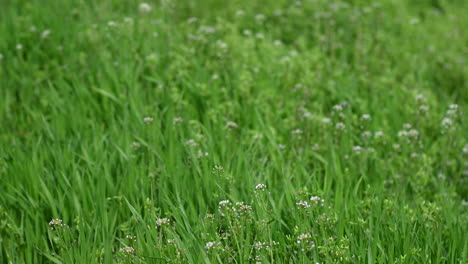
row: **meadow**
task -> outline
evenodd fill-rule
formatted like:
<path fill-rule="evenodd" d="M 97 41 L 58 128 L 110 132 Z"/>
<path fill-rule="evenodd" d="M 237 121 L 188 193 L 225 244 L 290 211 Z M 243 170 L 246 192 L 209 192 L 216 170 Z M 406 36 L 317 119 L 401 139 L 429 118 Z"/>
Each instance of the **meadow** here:
<path fill-rule="evenodd" d="M 234 0 L 140 1 L 0 0 L 0 263 L 321 263 L 468 263 L 468 38 L 468 0 L 377 1 L 363 0 Z"/>

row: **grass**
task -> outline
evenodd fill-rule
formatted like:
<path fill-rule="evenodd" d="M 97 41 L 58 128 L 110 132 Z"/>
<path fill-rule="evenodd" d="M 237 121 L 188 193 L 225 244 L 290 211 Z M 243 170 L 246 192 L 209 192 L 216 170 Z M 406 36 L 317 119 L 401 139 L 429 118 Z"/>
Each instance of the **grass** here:
<path fill-rule="evenodd" d="M 129 0 L 101 1 L 2 1 L 0 17 L 0 263 L 467 263 L 468 208 L 468 121 L 466 117 L 468 97 L 467 42 L 468 2 L 460 0 L 406 1 L 349 1 L 315 0 L 291 1 L 152 1 L 145 5 Z"/>

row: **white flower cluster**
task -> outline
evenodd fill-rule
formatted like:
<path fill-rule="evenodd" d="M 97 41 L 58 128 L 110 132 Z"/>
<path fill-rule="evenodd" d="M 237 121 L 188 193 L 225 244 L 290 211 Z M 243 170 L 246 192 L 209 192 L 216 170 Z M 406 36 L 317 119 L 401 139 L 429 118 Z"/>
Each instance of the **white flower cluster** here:
<path fill-rule="evenodd" d="M 310 198 L 310 202 L 311 201 L 313 205 L 319 205 L 323 206 L 325 201 L 325 200 L 317 196 L 313 196 Z"/>
<path fill-rule="evenodd" d="M 154 120 L 154 118 L 152 117 L 145 117 L 144 119 L 144 123 L 149 124 L 153 122 Z"/>
<path fill-rule="evenodd" d="M 147 3 L 141 3 L 139 6 L 139 11 L 143 13 L 148 13 L 152 11 L 152 9 L 151 5 L 150 5 Z"/>
<path fill-rule="evenodd" d="M 221 245 L 221 243 L 220 242 L 216 242 L 212 241 L 214 242 L 208 242 L 205 244 L 205 248 L 208 250 L 213 249 L 211 248 L 215 248 Z"/>
<path fill-rule="evenodd" d="M 159 228 L 165 225 L 168 225 L 170 223 L 170 219 L 166 218 L 158 218 L 156 221 L 156 228 Z"/>
<path fill-rule="evenodd" d="M 127 246 L 126 246 L 122 248 L 121 247 L 120 252 L 121 252 L 125 254 L 127 254 L 131 255 L 135 254 L 135 250 L 136 251 L 133 247 Z"/>

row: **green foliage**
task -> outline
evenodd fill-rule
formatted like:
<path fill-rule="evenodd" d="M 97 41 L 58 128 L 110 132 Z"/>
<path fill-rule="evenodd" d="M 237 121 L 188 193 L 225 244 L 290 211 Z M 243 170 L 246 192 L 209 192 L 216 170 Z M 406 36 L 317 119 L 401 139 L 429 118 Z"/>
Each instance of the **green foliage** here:
<path fill-rule="evenodd" d="M 208 0 L 135 2 L 127 0 L 103 1 L 20 1 L 3 0 L 0 13 L 0 263 L 466 263 L 468 259 L 467 233 L 468 221 L 468 125 L 466 116 L 468 99 L 467 34 L 467 0 L 410 1 L 397 0 L 367 1 L 306 0 L 298 1 L 230 1 Z"/>

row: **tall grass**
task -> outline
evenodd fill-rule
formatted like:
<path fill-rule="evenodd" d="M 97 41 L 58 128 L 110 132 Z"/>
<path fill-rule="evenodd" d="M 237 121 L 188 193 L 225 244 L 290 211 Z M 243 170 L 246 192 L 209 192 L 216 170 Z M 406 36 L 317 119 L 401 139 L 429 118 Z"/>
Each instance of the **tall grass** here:
<path fill-rule="evenodd" d="M 152 1 L 145 4 L 126 0 L 104 1 L 2 1 L 0 13 L 0 263 L 466 263 L 468 259 L 467 234 L 468 167 L 467 76 L 467 1 L 352 1 L 318 0 L 288 1 Z"/>

